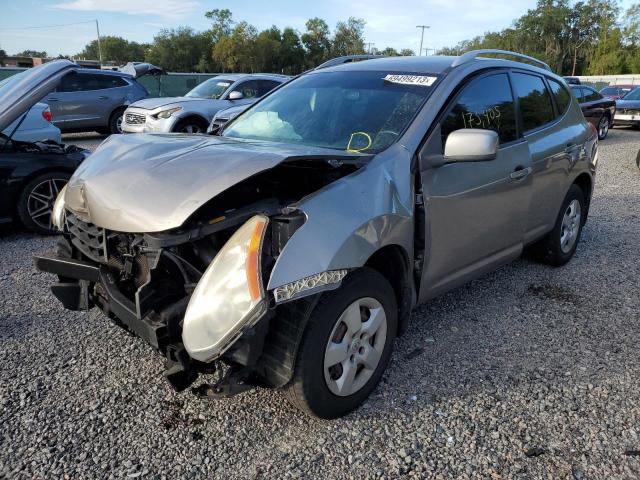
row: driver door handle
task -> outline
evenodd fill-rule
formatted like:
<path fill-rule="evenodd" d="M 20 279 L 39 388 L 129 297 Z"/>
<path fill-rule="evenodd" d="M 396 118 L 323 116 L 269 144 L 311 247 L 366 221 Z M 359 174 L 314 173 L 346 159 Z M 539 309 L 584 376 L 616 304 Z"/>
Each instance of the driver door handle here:
<path fill-rule="evenodd" d="M 526 178 L 532 171 L 532 167 L 530 167 L 524 168 L 520 167 L 510 174 L 510 178 L 513 180 L 520 180 Z"/>

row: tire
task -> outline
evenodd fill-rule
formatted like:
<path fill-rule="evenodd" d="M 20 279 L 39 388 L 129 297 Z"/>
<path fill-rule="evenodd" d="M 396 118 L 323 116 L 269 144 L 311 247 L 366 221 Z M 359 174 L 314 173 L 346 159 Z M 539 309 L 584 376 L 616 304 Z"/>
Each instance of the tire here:
<path fill-rule="evenodd" d="M 583 227 L 586 221 L 586 216 L 587 212 L 585 202 L 585 198 L 582 189 L 574 183 L 570 188 L 563 202 L 555 224 L 553 230 L 533 246 L 531 249 L 535 259 L 540 262 L 554 266 L 561 266 L 565 264 L 573 257 L 578 245 Z M 574 208 L 578 207 L 578 218 L 571 217 L 570 206 Z M 563 235 L 569 235 L 569 239 L 572 239 L 570 244 L 567 244 L 562 240 L 568 238 Z M 565 220 L 565 216 L 568 216 L 569 224 Z"/>
<path fill-rule="evenodd" d="M 123 133 L 122 129 L 122 125 L 125 109 L 118 109 L 112 113 L 109 120 L 109 124 L 107 133 L 112 134 L 121 134 Z M 105 131 L 103 130 L 98 130 L 99 134 Z"/>
<path fill-rule="evenodd" d="M 38 176 L 29 182 L 22 191 L 18 199 L 17 211 L 20 219 L 24 226 L 33 232 L 47 235 L 56 234 L 57 232 L 51 223 L 51 212 L 58 193 L 70 178 L 70 174 L 63 172 L 53 172 Z"/>
<path fill-rule="evenodd" d="M 389 362 L 397 330 L 397 306 L 394 292 L 388 281 L 376 271 L 368 268 L 362 268 L 347 275 L 339 289 L 323 294 L 310 316 L 298 350 L 292 381 L 285 387 L 289 401 L 296 407 L 307 414 L 327 419 L 341 417 L 358 407 L 370 394 L 379 382 Z M 327 355 L 332 344 L 334 353 L 345 359 L 327 368 L 337 357 L 332 360 Z M 347 326 L 345 318 L 350 319 L 351 327 Z M 359 312 L 349 317 L 346 312 Z M 344 349 L 336 346 L 345 345 Z M 353 377 L 347 374 L 353 372 Z"/>
<path fill-rule="evenodd" d="M 206 133 L 208 126 L 204 121 L 197 118 L 186 118 L 186 119 L 179 121 L 174 128 L 172 132 L 193 134 L 202 133 Z"/>
<path fill-rule="evenodd" d="M 611 123 L 609 118 L 608 115 L 603 115 L 600 120 L 598 124 L 597 131 L 599 140 L 603 140 L 607 137 L 609 130 L 611 127 Z"/>

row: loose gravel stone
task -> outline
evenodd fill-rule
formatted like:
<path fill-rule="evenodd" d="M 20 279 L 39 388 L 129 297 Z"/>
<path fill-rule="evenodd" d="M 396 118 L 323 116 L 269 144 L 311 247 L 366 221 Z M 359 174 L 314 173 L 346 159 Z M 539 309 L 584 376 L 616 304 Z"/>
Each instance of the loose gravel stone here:
<path fill-rule="evenodd" d="M 361 408 L 341 420 L 325 421 L 309 418 L 292 408 L 278 391 L 256 390 L 223 401 L 203 401 L 188 393 L 176 394 L 162 378 L 163 361 L 147 344 L 116 326 L 95 309 L 87 313 L 65 311 L 48 290 L 54 277 L 34 271 L 31 255 L 52 250 L 55 240 L 10 229 L 0 235 L 0 478 L 140 479 L 207 478 L 496 478 L 600 478 L 640 479 L 640 329 L 640 267 L 638 243 L 640 231 L 640 174 L 634 162 L 640 143 L 640 131 L 615 129 L 601 145 L 596 188 L 588 222 L 574 259 L 564 268 L 551 268 L 522 259 L 416 309 L 408 332 L 396 342 L 393 358 L 378 388 Z M 528 449 L 544 449 L 543 455 L 527 456 Z"/>

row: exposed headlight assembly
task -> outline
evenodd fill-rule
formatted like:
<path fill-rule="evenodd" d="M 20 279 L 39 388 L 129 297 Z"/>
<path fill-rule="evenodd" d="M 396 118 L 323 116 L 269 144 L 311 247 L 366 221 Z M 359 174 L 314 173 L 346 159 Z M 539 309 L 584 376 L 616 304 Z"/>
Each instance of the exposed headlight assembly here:
<path fill-rule="evenodd" d="M 55 200 L 51 215 L 51 222 L 59 231 L 63 231 L 64 219 L 64 212 L 65 202 L 64 197 L 66 190 L 67 186 L 65 185 L 59 193 Z"/>
<path fill-rule="evenodd" d="M 163 110 L 154 115 L 156 116 L 155 117 L 159 119 L 164 119 L 168 118 L 175 113 L 183 109 L 181 108 L 183 107 L 175 107 L 169 109 Z"/>
<path fill-rule="evenodd" d="M 250 219 L 236 231 L 218 253 L 199 281 L 191 297 L 185 313 L 182 334 L 182 338 L 186 349 L 192 358 L 205 362 L 211 361 L 220 356 L 244 328 L 252 325 L 261 318 L 267 308 L 262 281 L 260 264 L 262 244 L 268 221 L 266 216 L 258 215 Z"/>

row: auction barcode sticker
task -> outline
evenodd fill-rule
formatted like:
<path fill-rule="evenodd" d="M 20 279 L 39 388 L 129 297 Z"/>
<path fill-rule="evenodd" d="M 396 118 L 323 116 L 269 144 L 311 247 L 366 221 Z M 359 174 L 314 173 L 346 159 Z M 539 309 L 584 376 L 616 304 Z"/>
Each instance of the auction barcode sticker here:
<path fill-rule="evenodd" d="M 391 74 L 387 74 L 383 80 L 392 83 L 407 85 L 422 86 L 431 87 L 438 77 L 429 76 L 417 75 L 407 75 Z"/>

